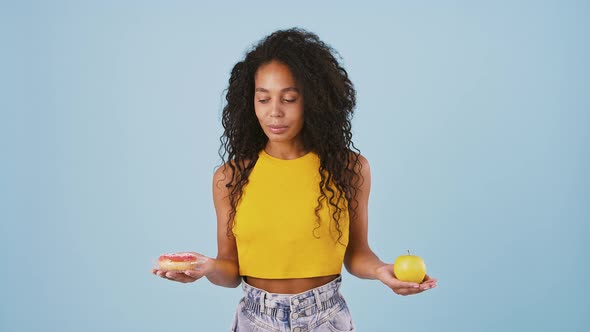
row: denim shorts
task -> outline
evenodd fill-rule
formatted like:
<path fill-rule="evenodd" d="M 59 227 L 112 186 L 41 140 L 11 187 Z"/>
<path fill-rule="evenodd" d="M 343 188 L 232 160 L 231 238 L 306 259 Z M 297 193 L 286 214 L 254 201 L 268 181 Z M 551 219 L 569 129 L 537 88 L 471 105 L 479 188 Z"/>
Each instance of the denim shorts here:
<path fill-rule="evenodd" d="M 252 286 L 243 281 L 242 286 L 245 296 L 240 300 L 230 332 L 253 332 L 257 331 L 272 332 L 349 332 L 355 330 L 347 304 L 339 291 L 341 279 L 339 275 L 336 279 L 322 286 L 297 294 L 280 294 L 270 293 Z"/>

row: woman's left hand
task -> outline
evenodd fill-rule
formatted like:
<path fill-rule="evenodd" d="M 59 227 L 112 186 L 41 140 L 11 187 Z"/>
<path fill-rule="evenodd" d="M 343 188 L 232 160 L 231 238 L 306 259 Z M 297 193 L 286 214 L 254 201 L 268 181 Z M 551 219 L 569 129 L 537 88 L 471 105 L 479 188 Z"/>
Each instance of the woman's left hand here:
<path fill-rule="evenodd" d="M 404 296 L 416 294 L 423 292 L 429 289 L 435 288 L 437 284 L 437 279 L 431 278 L 427 275 L 425 277 L 423 282 L 419 284 L 412 282 L 406 282 L 396 279 L 393 269 L 393 264 L 386 264 L 377 268 L 376 272 L 377 274 L 377 278 L 386 285 L 393 290 L 396 294 Z"/>

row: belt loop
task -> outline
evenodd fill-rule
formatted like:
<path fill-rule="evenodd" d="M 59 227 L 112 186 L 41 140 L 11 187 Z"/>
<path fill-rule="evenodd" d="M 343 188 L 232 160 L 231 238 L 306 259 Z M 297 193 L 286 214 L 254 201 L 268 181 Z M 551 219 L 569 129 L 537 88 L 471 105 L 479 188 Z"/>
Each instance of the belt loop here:
<path fill-rule="evenodd" d="M 318 289 L 313 289 L 313 292 L 316 303 L 319 312 L 320 310 L 321 312 L 322 308 L 320 296 Z"/>
<path fill-rule="evenodd" d="M 259 304 L 260 306 L 261 313 L 265 313 L 265 302 L 266 292 L 263 292 L 263 290 L 260 294 Z"/>

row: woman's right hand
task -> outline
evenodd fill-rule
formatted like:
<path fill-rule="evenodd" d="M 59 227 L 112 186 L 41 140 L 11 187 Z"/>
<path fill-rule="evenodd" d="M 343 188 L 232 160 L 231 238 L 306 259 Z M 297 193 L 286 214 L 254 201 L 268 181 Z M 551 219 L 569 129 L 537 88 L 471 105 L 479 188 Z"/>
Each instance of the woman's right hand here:
<path fill-rule="evenodd" d="M 199 256 L 195 269 L 181 272 L 167 271 L 156 269 L 152 269 L 152 274 L 156 275 L 163 278 L 174 281 L 183 283 L 187 283 L 194 282 L 199 279 L 206 275 L 213 269 L 214 259 L 205 256 L 200 254 L 196 254 Z"/>

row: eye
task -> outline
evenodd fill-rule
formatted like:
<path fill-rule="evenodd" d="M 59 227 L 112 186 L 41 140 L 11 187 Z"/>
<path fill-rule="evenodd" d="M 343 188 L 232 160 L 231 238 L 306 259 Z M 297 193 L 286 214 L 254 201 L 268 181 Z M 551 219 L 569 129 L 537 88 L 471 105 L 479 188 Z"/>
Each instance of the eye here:
<path fill-rule="evenodd" d="M 268 102 L 268 99 L 259 99 L 258 102 L 263 104 Z"/>
<path fill-rule="evenodd" d="M 282 100 L 286 103 L 291 103 L 296 101 L 296 99 L 284 99 Z"/>

